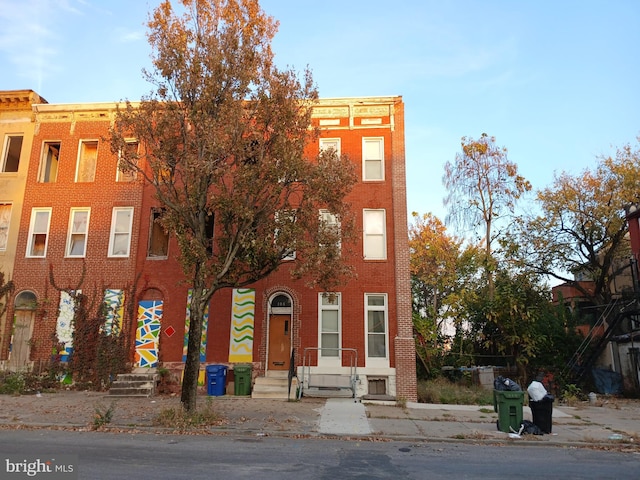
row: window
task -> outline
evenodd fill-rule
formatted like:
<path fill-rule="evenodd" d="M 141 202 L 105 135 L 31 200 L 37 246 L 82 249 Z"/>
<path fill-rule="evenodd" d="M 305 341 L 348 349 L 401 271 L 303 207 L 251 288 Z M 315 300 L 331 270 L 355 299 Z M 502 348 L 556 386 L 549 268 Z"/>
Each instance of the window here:
<path fill-rule="evenodd" d="M 205 231 L 207 242 L 206 246 L 207 252 L 210 256 L 213 256 L 214 246 L 214 238 L 215 218 L 214 214 L 208 214 L 205 221 Z"/>
<path fill-rule="evenodd" d="M 0 171 L 7 173 L 18 172 L 21 151 L 23 140 L 23 135 L 8 135 L 6 138 Z"/>
<path fill-rule="evenodd" d="M 333 149 L 339 157 L 340 153 L 340 138 L 323 138 L 319 140 L 319 148 L 321 152 L 325 151 Z"/>
<path fill-rule="evenodd" d="M 126 140 L 125 151 L 127 156 L 132 162 L 137 164 L 137 159 L 139 146 L 139 142 L 136 140 Z M 134 170 L 129 170 L 121 171 L 120 164 L 118 165 L 116 181 L 121 182 L 131 182 L 137 179 L 137 172 Z"/>
<path fill-rule="evenodd" d="M 369 260 L 382 260 L 386 259 L 386 222 L 384 209 L 376 210 L 372 210 L 364 209 L 363 227 L 364 233 L 363 237 L 364 243 L 364 259 Z"/>
<path fill-rule="evenodd" d="M 367 339 L 367 358 L 387 358 L 387 299 L 386 294 L 365 294 L 366 329 Z"/>
<path fill-rule="evenodd" d="M 363 180 L 384 180 L 384 149 L 383 138 L 363 138 Z"/>
<path fill-rule="evenodd" d="M 133 207 L 115 207 L 113 210 L 109 244 L 109 257 L 128 257 L 130 249 L 132 220 L 133 216 Z"/>
<path fill-rule="evenodd" d="M 43 145 L 43 150 L 38 177 L 38 181 L 44 183 L 51 183 L 56 182 L 57 176 L 60 149 L 61 145 L 59 142 L 45 142 Z"/>
<path fill-rule="evenodd" d="M 277 226 L 274 235 L 274 239 L 276 246 L 281 248 L 282 252 L 282 260 L 287 261 L 291 261 L 296 259 L 296 252 L 294 248 L 291 248 L 291 244 L 286 240 L 286 236 L 289 236 L 292 229 L 291 224 L 295 223 L 296 219 L 295 211 L 289 210 L 290 211 L 275 212 L 275 222 Z"/>
<path fill-rule="evenodd" d="M 90 209 L 86 208 L 72 208 L 70 212 L 69 227 L 66 252 L 66 256 L 71 257 L 84 257 L 86 253 L 89 220 L 90 214 Z"/>
<path fill-rule="evenodd" d="M 341 315 L 341 298 L 340 294 L 332 293 L 319 293 L 319 310 L 320 352 L 320 357 L 329 358 L 339 358 L 340 354 L 339 349 L 341 344 L 340 339 Z"/>
<path fill-rule="evenodd" d="M 76 182 L 93 182 L 95 178 L 97 159 L 98 141 L 81 141 L 80 144 L 76 175 Z"/>
<path fill-rule="evenodd" d="M 337 246 L 339 250 L 341 246 L 341 225 L 336 215 L 324 209 L 320 209 L 320 227 L 322 230 L 321 238 L 326 239 Z"/>
<path fill-rule="evenodd" d="M 45 257 L 46 255 L 51 214 L 51 208 L 33 208 L 31 214 L 30 225 L 29 230 L 26 257 Z"/>
<path fill-rule="evenodd" d="M 11 214 L 12 206 L 11 204 L 0 204 L 0 251 L 4 251 L 7 249 L 8 241 L 8 237 Z"/>
<path fill-rule="evenodd" d="M 164 211 L 160 208 L 151 208 L 151 219 L 149 233 L 148 252 L 146 257 L 153 258 L 166 258 L 168 254 L 168 247 L 169 235 L 164 229 L 160 222 Z"/>

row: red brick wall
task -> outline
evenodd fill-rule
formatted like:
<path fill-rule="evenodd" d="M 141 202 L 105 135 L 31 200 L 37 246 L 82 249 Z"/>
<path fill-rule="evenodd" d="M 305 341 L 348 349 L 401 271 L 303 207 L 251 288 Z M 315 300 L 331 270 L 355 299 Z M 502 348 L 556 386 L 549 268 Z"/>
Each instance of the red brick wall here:
<path fill-rule="evenodd" d="M 108 119 L 104 121 L 79 121 L 74 124 L 69 121 L 41 123 L 36 130 L 30 160 L 24 203 L 24 213 L 21 220 L 14 277 L 17 295 L 23 290 L 32 290 L 38 298 L 40 315 L 34 326 L 31 356 L 33 360 L 45 360 L 50 357 L 56 325 L 59 294 L 49 283 L 49 273 L 51 268 L 59 288 L 79 288 L 92 299 L 102 300 L 104 287 L 126 289 L 133 284 L 135 269 L 135 259 L 137 255 L 138 233 L 135 226 L 140 215 L 141 191 L 139 184 L 116 182 L 117 158 L 111 154 L 108 142 L 101 139 L 108 134 L 109 123 Z M 134 214 L 130 256 L 126 258 L 107 258 L 113 206 L 134 206 Z M 86 258 L 64 258 L 71 207 L 91 207 Z M 25 258 L 31 212 L 33 207 L 52 207 L 46 258 Z M 75 183 L 75 173 L 80 139 L 98 139 L 98 154 L 95 181 L 88 183 Z M 59 141 L 61 145 L 57 181 L 50 183 L 38 183 L 37 179 L 42 147 L 44 141 Z M 8 345 L 3 345 L 2 354 L 6 359 Z M 84 282 L 81 280 L 84 264 L 85 270 Z"/>
<path fill-rule="evenodd" d="M 64 288 L 76 287 L 82 270 L 82 259 L 64 259 L 70 206 L 91 206 L 91 214 L 86 261 L 87 273 L 82 289 L 86 293 L 96 287 L 101 294 L 103 288 L 126 288 L 136 284 L 138 299 L 162 299 L 164 307 L 160 340 L 160 360 L 164 362 L 181 362 L 188 286 L 177 259 L 178 248 L 174 238 L 169 243 L 169 259 L 146 259 L 152 205 L 156 204 L 152 187 L 143 188 L 141 183 L 116 182 L 117 159 L 110 153 L 108 144 L 100 140 L 96 181 L 86 184 L 73 182 L 80 139 L 99 139 L 107 135 L 109 121 L 77 121 L 67 118 L 58 122 L 41 123 L 36 131 L 25 198 L 25 212 L 20 228 L 19 252 L 25 252 L 31 208 L 39 206 L 54 207 L 46 259 L 28 259 L 19 254 L 15 278 L 18 293 L 23 289 L 33 289 L 43 306 L 43 317 L 37 324 L 34 339 L 38 345 L 51 345 L 51 337 L 55 329 L 59 294 L 48 285 L 49 264 L 53 265 L 58 284 Z M 349 129 L 349 118 L 341 118 L 339 129 L 324 128 L 320 135 L 325 138 L 341 138 L 341 153 L 347 155 L 355 164 L 358 179 L 362 180 L 362 137 L 384 137 L 385 181 L 357 183 L 347 200 L 353 206 L 358 238 L 351 247 L 353 254 L 348 260 L 356 267 L 357 277 L 339 289 L 342 296 L 342 346 L 359 350 L 359 367 L 366 367 L 364 293 L 387 293 L 389 318 L 388 341 L 390 367 L 397 370 L 396 389 L 398 397 L 416 400 L 415 351 L 412 332 L 406 197 L 404 136 L 404 108 L 401 99 L 396 98 L 391 116 L 382 116 L 382 126 L 362 125 L 361 118 L 355 117 Z M 318 291 L 306 288 L 304 280 L 291 281 L 288 265 L 284 265 L 279 271 L 254 285 L 256 296 L 254 343 L 254 360 L 264 369 L 266 354 L 267 301 L 271 293 L 284 290 L 294 298 L 293 339 L 300 363 L 303 348 L 318 346 Z M 208 333 L 207 362 L 227 363 L 231 318 L 231 289 L 216 293 L 211 303 Z M 363 208 L 385 209 L 387 222 L 387 260 L 363 261 Z M 108 259 L 107 254 L 112 206 L 135 206 L 130 257 L 124 259 Z M 62 141 L 57 183 L 41 184 L 36 182 L 43 141 Z M 34 358 L 47 357 L 51 349 L 35 348 Z M 318 141 L 308 146 L 312 156 L 318 149 Z M 174 336 L 167 335 L 167 327 L 175 329 Z"/>

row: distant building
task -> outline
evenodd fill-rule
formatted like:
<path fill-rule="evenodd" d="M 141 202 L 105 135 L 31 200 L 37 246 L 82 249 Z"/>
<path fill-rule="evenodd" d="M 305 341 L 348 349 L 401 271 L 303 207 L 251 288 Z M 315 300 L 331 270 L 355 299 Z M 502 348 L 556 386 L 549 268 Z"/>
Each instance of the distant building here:
<path fill-rule="evenodd" d="M 23 122 L 3 132 L 3 154 L 14 158 L 10 136 L 20 134 L 24 139 L 19 159 L 21 178 L 10 172 L 0 172 L 0 185 L 14 184 L 20 200 L 0 197 L 0 242 L 4 224 L 6 260 L 2 271 L 11 272 L 16 288 L 10 302 L 8 314 L 1 330 L 0 358 L 11 368 L 40 368 L 46 366 L 55 352 L 65 360 L 73 353 L 73 293 L 80 289 L 92 302 L 103 302 L 107 313 L 106 332 L 131 338 L 131 366 L 148 369 L 160 365 L 178 372 L 183 367 L 188 315 L 189 289 L 176 258 L 178 250 L 175 240 L 154 222 L 160 212 L 152 190 L 141 178 L 119 171 L 117 155 L 112 154 L 106 138 L 115 113 L 116 104 L 51 104 L 23 99 Z M 261 378 L 286 376 L 292 357 L 308 391 L 353 386 L 344 379 L 356 379 L 356 395 L 375 395 L 416 400 L 415 347 L 412 330 L 406 200 L 404 133 L 404 105 L 401 97 L 321 99 L 313 113 L 313 121 L 321 130 L 320 140 L 308 146 L 309 155 L 329 146 L 356 162 L 359 180 L 348 199 L 355 210 L 361 241 L 353 248 L 358 254 L 350 260 L 359 275 L 330 297 L 290 278 L 287 265 L 249 288 L 222 290 L 212 298 L 201 346 L 203 364 L 251 365 L 258 395 Z M 138 148 L 137 140 L 132 137 L 129 148 Z M 11 203 L 10 215 L 2 214 Z"/>

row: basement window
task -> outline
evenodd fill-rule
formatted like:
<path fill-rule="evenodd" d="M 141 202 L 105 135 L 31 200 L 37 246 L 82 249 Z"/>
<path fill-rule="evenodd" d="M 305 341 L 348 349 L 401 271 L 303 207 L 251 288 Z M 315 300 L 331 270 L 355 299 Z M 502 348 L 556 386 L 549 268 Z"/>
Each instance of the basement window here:
<path fill-rule="evenodd" d="M 386 378 L 368 378 L 368 395 L 386 395 L 387 391 L 386 390 Z"/>

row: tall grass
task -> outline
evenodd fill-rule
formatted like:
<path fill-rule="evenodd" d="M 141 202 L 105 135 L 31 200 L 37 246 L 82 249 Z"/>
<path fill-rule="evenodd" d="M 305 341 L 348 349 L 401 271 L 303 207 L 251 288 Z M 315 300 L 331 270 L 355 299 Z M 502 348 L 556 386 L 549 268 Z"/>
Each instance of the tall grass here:
<path fill-rule="evenodd" d="M 470 386 L 463 383 L 453 382 L 443 378 L 437 378 L 430 380 L 420 380 L 418 383 L 418 401 L 422 403 L 450 404 L 471 405 L 493 405 L 493 391 L 479 386 Z"/>

